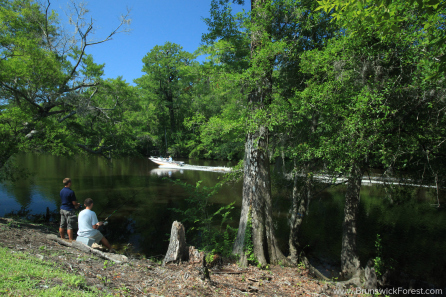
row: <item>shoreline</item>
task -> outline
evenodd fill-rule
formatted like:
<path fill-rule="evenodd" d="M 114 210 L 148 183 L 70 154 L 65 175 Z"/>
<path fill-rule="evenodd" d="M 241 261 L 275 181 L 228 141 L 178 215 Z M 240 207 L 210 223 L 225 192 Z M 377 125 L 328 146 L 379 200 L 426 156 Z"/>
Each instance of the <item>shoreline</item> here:
<path fill-rule="evenodd" d="M 340 296 L 333 293 L 335 286 L 327 282 L 315 279 L 310 276 L 308 269 L 272 266 L 267 271 L 251 266 L 238 273 L 239 269 L 236 264 L 226 263 L 221 271 L 233 271 L 229 273 L 211 273 L 211 282 L 202 281 L 199 275 L 198 266 L 188 263 L 167 265 L 163 268 L 160 263 L 146 259 L 127 255 L 129 261 L 125 263 L 114 263 L 97 257 L 93 254 L 84 252 L 74 248 L 65 246 L 49 239 L 47 235 L 52 234 L 57 235 L 54 224 L 37 224 L 6 218 L 0 218 L 0 246 L 8 249 L 12 253 L 21 252 L 32 258 L 51 262 L 65 272 L 83 277 L 87 286 L 86 290 L 98 290 L 107 294 L 117 294 L 136 296 L 243 296 L 249 295 L 256 296 L 312 296 L 322 294 L 330 296 Z"/>

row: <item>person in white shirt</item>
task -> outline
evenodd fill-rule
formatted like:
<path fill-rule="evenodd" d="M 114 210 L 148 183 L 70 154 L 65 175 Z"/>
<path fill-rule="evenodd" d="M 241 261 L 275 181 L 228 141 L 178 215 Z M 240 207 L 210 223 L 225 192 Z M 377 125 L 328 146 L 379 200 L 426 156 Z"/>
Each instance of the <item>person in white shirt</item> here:
<path fill-rule="evenodd" d="M 96 216 L 95 212 L 91 210 L 94 204 L 92 198 L 87 198 L 84 202 L 86 209 L 82 210 L 79 214 L 78 219 L 78 233 L 77 231 L 78 236 L 90 238 L 94 239 L 97 244 L 100 242 L 107 248 L 108 248 L 109 252 L 114 252 L 110 244 L 106 238 L 102 234 L 98 229 L 102 224 L 103 226 L 103 222 L 98 222 L 97 216 Z"/>

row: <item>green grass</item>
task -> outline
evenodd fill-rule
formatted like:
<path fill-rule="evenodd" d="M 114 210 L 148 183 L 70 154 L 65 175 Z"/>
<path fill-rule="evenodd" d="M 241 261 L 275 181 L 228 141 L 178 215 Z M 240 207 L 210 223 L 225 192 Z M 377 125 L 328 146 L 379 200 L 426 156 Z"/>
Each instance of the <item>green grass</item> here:
<path fill-rule="evenodd" d="M 87 288 L 85 279 L 83 277 L 67 273 L 56 267 L 54 263 L 39 260 L 33 256 L 18 252 L 12 252 L 6 248 L 0 247 L 0 295 L 21 296 L 103 296 L 102 292 L 94 288 Z"/>

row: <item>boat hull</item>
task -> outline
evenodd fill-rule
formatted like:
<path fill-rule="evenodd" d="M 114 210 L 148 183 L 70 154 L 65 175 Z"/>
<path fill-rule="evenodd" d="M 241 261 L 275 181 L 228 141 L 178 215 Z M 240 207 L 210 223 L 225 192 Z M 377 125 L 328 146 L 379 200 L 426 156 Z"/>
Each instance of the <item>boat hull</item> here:
<path fill-rule="evenodd" d="M 177 168 L 181 167 L 184 163 L 185 162 L 170 162 L 164 159 L 151 157 L 148 159 L 155 163 L 161 166 L 168 166 L 172 168 Z"/>

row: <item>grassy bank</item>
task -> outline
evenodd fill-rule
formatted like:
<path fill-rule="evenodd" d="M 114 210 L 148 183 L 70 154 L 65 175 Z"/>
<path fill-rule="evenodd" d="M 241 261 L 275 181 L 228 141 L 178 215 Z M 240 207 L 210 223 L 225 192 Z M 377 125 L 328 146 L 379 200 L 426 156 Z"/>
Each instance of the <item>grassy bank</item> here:
<path fill-rule="evenodd" d="M 65 272 L 58 268 L 55 263 L 40 260 L 33 256 L 24 253 L 13 251 L 0 246 L 0 295 L 23 296 L 99 296 L 104 295 L 95 288 L 90 288 L 86 285 L 86 281 L 83 277 Z"/>

